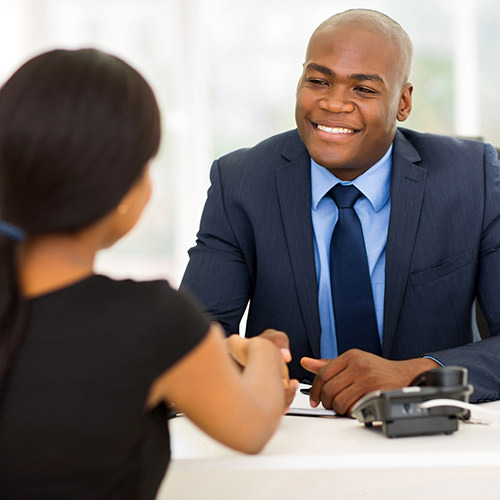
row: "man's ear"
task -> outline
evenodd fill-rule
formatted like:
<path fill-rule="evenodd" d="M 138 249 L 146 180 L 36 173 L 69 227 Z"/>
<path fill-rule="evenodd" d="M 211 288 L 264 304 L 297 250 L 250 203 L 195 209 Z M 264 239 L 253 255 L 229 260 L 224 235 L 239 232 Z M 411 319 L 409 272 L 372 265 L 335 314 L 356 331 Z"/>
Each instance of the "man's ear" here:
<path fill-rule="evenodd" d="M 404 87 L 401 94 L 400 98 L 399 107 L 397 115 L 397 120 L 401 122 L 406 120 L 409 116 L 411 112 L 412 106 L 412 99 L 413 85 L 408 82 Z"/>

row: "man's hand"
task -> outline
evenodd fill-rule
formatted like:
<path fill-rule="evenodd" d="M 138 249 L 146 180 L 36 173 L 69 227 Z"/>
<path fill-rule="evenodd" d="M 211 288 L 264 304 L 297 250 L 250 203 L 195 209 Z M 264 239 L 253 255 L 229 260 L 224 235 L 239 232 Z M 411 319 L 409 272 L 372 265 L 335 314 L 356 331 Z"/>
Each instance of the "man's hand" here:
<path fill-rule="evenodd" d="M 290 362 L 292 358 L 289 347 L 289 338 L 285 332 L 272 329 L 265 329 L 259 336 L 266 339 L 271 341 L 281 351 L 283 358 L 286 363 Z"/>
<path fill-rule="evenodd" d="M 420 373 L 439 366 L 436 362 L 428 358 L 418 358 L 401 361 L 392 361 L 358 349 L 351 349 L 341 354 L 338 358 L 328 360 L 305 357 L 301 358 L 301 365 L 306 369 L 316 375 L 310 393 L 310 404 L 315 407 L 321 402 L 325 408 L 333 408 L 338 414 L 348 414 L 357 400 L 369 392 L 376 390 L 388 390 L 401 388 L 406 386 Z"/>
<path fill-rule="evenodd" d="M 265 329 L 258 337 L 271 341 L 280 351 L 285 364 L 286 363 L 290 362 L 292 358 L 289 347 L 289 338 L 285 332 L 272 329 Z M 239 339 L 239 334 L 232 334 L 227 338 L 227 342 L 231 354 L 236 361 L 242 366 L 246 366 L 246 353 L 245 342 Z M 285 365 L 286 375 L 288 378 L 288 370 Z"/>

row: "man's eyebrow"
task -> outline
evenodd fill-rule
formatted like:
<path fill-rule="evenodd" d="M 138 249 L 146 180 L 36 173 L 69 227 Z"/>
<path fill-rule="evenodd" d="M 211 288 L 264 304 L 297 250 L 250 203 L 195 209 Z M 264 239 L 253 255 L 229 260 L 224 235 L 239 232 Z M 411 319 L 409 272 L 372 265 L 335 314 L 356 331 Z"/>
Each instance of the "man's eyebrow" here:
<path fill-rule="evenodd" d="M 333 76 L 335 74 L 334 73 L 330 68 L 320 65 L 316 63 L 310 63 L 304 68 L 307 70 L 309 69 L 314 70 L 329 76 Z"/>
<path fill-rule="evenodd" d="M 377 74 L 372 74 L 356 73 L 350 75 L 350 79 L 355 80 L 360 82 L 363 81 L 370 81 L 379 82 L 383 84 L 385 84 L 385 83 L 382 77 Z"/>
<path fill-rule="evenodd" d="M 354 73 L 350 75 L 349 74 L 349 78 L 358 82 L 367 81 L 379 82 L 385 85 L 385 82 L 381 76 L 377 74 Z M 335 76 L 335 72 L 331 69 L 325 66 L 312 62 L 307 64 L 305 68 L 306 70 L 310 70 L 317 71 L 324 74 L 328 76 Z"/>

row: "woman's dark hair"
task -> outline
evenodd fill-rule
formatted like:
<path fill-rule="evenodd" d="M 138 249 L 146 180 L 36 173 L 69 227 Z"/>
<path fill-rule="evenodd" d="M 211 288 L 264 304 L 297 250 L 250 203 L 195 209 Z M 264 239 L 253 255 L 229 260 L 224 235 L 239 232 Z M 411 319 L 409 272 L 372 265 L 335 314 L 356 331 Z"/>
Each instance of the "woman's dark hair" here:
<path fill-rule="evenodd" d="M 38 55 L 19 68 L 0 90 L 0 219 L 18 227 L 28 236 L 37 234 L 71 232 L 82 228 L 101 218 L 113 209 L 141 175 L 145 166 L 158 150 L 160 139 L 160 119 L 158 106 L 150 86 L 136 70 L 118 58 L 94 49 L 55 50 Z M 20 293 L 15 265 L 16 241 L 0 233 L 0 395 L 22 339 L 28 313 L 27 306 Z"/>

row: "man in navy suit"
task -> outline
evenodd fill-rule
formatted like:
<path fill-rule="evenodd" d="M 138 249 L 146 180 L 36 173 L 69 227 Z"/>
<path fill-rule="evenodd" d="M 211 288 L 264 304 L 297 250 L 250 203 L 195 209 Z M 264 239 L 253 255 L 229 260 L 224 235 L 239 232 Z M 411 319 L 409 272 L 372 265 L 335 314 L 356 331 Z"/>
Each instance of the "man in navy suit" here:
<path fill-rule="evenodd" d="M 394 20 L 376 11 L 356 9 L 333 16 L 320 25 L 311 37 L 297 91 L 296 120 L 298 129 L 269 138 L 253 148 L 236 151 L 215 161 L 211 170 L 211 183 L 195 247 L 190 250 L 190 260 L 181 286 L 190 290 L 229 333 L 238 331 L 240 320 L 249 301 L 246 336 L 255 336 L 267 329 L 281 330 L 288 334 L 292 356 L 290 375 L 301 380 L 314 377 L 310 400 L 345 414 L 362 395 L 376 389 L 390 389 L 408 385 L 416 375 L 440 365 L 465 365 L 475 389 L 472 401 L 500 399 L 500 167 L 494 147 L 481 143 L 422 133 L 396 127 L 410 115 L 413 87 L 409 80 L 413 47 L 407 34 Z M 340 210 L 328 194 L 335 185 L 353 185 L 362 194 L 353 206 L 362 228 L 380 352 L 376 354 L 355 348 L 341 352 L 330 272 L 330 241 Z M 485 340 L 474 339 L 471 310 L 476 297 L 490 326 L 491 337 Z"/>

